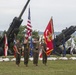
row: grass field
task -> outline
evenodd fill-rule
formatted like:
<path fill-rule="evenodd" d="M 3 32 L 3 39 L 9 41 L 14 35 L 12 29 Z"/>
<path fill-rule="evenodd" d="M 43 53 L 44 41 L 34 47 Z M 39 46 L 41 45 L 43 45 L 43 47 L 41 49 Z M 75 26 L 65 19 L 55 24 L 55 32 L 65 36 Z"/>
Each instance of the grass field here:
<path fill-rule="evenodd" d="M 38 66 L 34 66 L 32 61 L 29 61 L 28 67 L 25 66 L 23 62 L 21 62 L 19 67 L 14 63 L 16 62 L 10 62 L 12 61 L 8 62 L 0 62 L 0 75 L 76 75 L 76 60 L 64 60 L 66 61 L 62 60 L 57 60 L 55 61 L 49 61 L 47 62 L 47 66 L 43 65 L 41 60 L 40 62 L 39 60 Z"/>

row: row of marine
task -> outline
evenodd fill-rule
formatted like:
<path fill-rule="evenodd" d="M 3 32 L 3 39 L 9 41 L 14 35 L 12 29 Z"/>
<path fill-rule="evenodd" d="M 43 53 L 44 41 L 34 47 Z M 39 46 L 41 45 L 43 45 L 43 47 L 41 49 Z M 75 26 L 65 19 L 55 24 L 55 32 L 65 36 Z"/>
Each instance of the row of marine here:
<path fill-rule="evenodd" d="M 46 46 L 44 38 L 42 42 L 41 41 L 41 44 L 37 38 L 34 38 L 33 43 L 33 51 L 32 49 L 33 55 L 33 64 L 36 66 L 38 66 L 39 52 L 41 48 L 42 50 L 42 61 L 45 66 L 47 63 L 47 59 L 46 50 Z M 29 57 L 30 52 L 31 48 L 30 47 L 29 40 L 25 38 L 23 43 L 24 47 L 23 55 L 24 59 L 24 64 L 27 68 L 28 67 Z M 21 53 L 21 44 L 19 40 L 17 40 L 16 47 L 16 65 L 20 66 L 18 65 L 20 65 Z"/>

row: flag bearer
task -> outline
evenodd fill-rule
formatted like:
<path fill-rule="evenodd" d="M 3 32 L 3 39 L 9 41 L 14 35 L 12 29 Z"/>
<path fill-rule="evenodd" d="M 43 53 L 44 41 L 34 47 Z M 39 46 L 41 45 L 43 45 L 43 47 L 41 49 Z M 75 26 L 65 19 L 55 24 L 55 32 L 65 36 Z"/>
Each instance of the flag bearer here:
<path fill-rule="evenodd" d="M 24 63 L 26 66 L 27 67 L 28 66 L 29 54 L 29 43 L 28 39 L 24 39 Z"/>
<path fill-rule="evenodd" d="M 43 60 L 42 61 L 45 66 L 47 62 L 47 58 L 46 49 L 46 45 L 44 37 L 41 44 L 42 52 L 42 56 Z"/>
<path fill-rule="evenodd" d="M 38 66 L 38 62 L 39 50 L 39 43 L 38 38 L 34 38 L 33 45 L 34 48 L 33 53 L 33 64 L 36 66 Z"/>
<path fill-rule="evenodd" d="M 19 67 L 21 56 L 21 44 L 19 40 L 17 38 L 16 49 L 16 63 Z"/>

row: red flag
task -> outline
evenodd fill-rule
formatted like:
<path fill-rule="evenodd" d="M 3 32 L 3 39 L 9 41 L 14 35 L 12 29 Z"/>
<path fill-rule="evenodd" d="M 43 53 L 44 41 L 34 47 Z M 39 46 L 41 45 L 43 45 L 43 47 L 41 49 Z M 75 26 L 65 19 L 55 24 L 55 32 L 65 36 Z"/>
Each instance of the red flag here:
<path fill-rule="evenodd" d="M 49 55 L 50 55 L 51 51 L 54 49 L 53 42 L 54 31 L 53 26 L 53 20 L 51 19 L 48 24 L 44 32 L 44 36 L 47 47 L 46 54 Z"/>
<path fill-rule="evenodd" d="M 7 37 L 5 33 L 4 42 L 4 56 L 6 57 L 7 56 L 8 46 Z"/>

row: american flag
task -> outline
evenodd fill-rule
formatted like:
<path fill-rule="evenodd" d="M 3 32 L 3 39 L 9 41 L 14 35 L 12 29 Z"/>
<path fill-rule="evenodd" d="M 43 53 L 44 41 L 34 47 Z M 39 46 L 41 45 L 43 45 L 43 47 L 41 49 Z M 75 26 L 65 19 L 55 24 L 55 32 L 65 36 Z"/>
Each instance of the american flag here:
<path fill-rule="evenodd" d="M 32 32 L 31 19 L 30 12 L 30 8 L 29 6 L 28 13 L 28 18 L 27 25 L 26 36 L 25 34 L 26 39 L 29 39 L 30 37 L 30 56 L 34 55 L 33 54 L 32 51 L 33 47 L 32 38 Z"/>
<path fill-rule="evenodd" d="M 30 36 L 31 36 L 32 32 L 31 20 L 30 13 L 30 8 L 29 6 L 28 12 L 28 16 L 27 27 L 26 33 L 25 36 L 27 40 Z"/>

